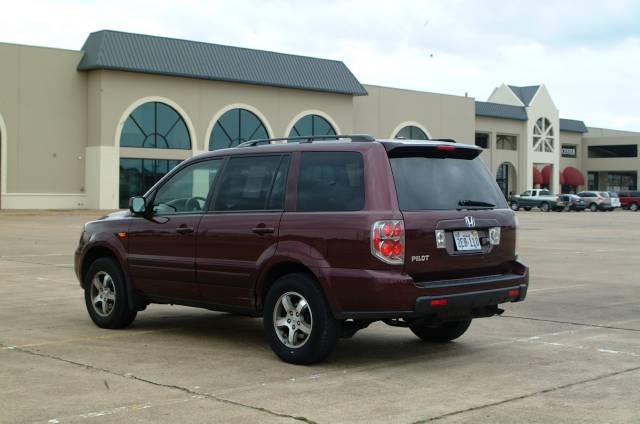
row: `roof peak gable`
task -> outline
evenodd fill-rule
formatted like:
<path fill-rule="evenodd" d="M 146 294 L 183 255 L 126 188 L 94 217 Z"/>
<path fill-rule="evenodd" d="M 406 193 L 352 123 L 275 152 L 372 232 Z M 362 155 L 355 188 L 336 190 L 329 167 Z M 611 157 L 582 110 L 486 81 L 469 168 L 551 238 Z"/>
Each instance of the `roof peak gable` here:
<path fill-rule="evenodd" d="M 516 95 L 525 106 L 530 106 L 531 102 L 542 86 L 542 85 L 523 86 L 507 85 L 512 92 Z"/>

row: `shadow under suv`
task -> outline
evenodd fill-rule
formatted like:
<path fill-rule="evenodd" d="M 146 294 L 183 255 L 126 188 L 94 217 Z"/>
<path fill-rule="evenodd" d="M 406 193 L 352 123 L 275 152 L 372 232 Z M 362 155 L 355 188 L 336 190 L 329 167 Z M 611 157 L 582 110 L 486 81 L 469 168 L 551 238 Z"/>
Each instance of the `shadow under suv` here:
<path fill-rule="evenodd" d="M 464 334 L 473 319 L 501 314 L 499 304 L 524 300 L 528 285 L 528 267 L 516 259 L 516 217 L 480 157 L 480 148 L 446 141 L 376 140 L 367 135 L 250 141 L 233 148 L 201 154 L 182 162 L 142 196 L 131 198 L 129 211 L 117 212 L 85 224 L 75 255 L 75 271 L 85 292 L 86 307 L 93 322 L 103 328 L 126 328 L 149 303 L 178 304 L 263 317 L 265 335 L 275 353 L 286 362 L 311 364 L 328 356 L 340 337 L 349 337 L 378 319 L 396 327 L 407 327 L 424 341 L 447 342 Z"/>

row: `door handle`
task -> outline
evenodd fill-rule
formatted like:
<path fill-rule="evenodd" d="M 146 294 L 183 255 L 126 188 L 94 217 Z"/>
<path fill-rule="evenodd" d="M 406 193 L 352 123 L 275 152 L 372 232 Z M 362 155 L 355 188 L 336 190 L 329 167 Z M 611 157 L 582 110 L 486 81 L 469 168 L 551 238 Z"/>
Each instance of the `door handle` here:
<path fill-rule="evenodd" d="M 193 227 L 181 226 L 174 230 L 178 233 L 183 235 L 192 233 L 194 232 L 194 228 Z"/>
<path fill-rule="evenodd" d="M 253 232 L 260 235 L 266 234 L 270 234 L 275 232 L 275 229 L 271 227 L 267 227 L 262 226 L 258 227 L 252 228 L 252 232 Z"/>

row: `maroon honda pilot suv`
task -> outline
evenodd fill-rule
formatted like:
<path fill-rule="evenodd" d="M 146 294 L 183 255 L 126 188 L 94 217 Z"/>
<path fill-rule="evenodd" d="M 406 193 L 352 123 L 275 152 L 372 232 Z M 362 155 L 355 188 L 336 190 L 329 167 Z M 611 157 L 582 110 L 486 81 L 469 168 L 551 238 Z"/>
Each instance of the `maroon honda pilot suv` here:
<path fill-rule="evenodd" d="M 85 224 L 75 256 L 75 269 L 85 294 L 86 307 L 93 322 L 103 328 L 126 328 L 149 303 L 189 305 L 213 310 L 262 317 L 267 341 L 282 360 L 305 365 L 322 360 L 332 351 L 340 337 L 349 337 L 378 319 L 392 326 L 409 328 L 417 337 L 430 342 L 447 342 L 464 334 L 473 319 L 501 314 L 500 304 L 524 300 L 528 285 L 528 268 L 516 257 L 516 217 L 480 157 L 480 148 L 447 140 L 377 140 L 365 135 L 252 140 L 233 148 L 200 154 L 181 163 L 143 195 L 130 199 L 130 210 L 117 212 Z"/>

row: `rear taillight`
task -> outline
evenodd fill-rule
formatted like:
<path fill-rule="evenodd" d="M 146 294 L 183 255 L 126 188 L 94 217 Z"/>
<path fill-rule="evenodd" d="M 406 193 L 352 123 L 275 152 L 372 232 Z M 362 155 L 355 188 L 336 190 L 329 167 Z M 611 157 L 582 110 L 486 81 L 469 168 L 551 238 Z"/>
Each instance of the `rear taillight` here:
<path fill-rule="evenodd" d="M 386 220 L 376 222 L 372 225 L 371 236 L 371 251 L 373 255 L 384 262 L 391 264 L 404 264 L 405 239 L 404 234 L 404 224 L 402 220 Z"/>

